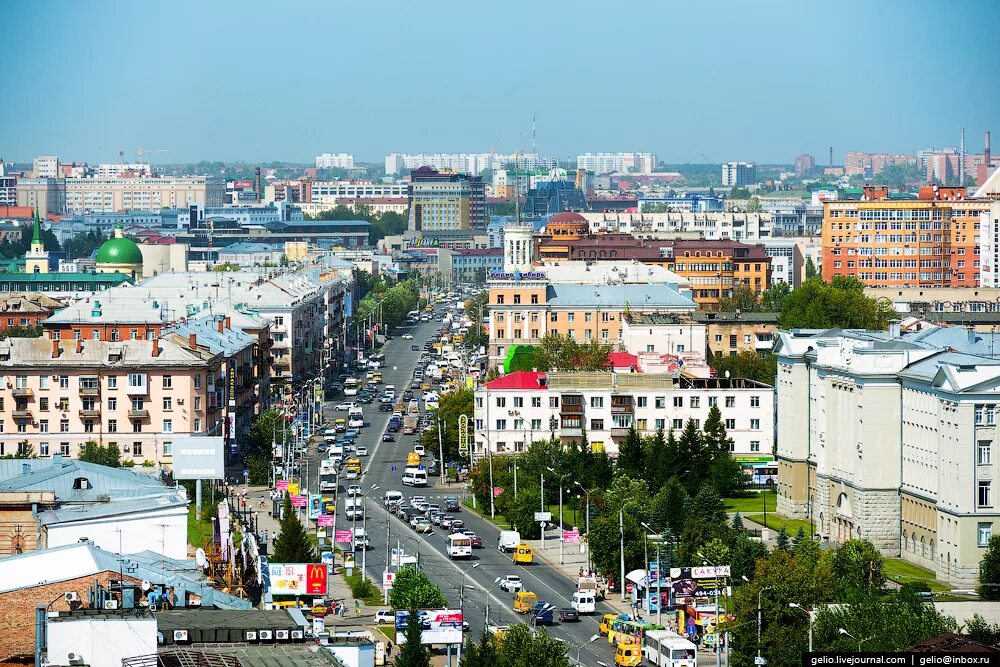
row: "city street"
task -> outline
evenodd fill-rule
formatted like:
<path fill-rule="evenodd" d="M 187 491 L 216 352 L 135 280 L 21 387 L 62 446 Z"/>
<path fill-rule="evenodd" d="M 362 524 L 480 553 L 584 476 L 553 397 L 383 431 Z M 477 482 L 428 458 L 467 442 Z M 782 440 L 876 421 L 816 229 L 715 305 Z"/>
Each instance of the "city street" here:
<path fill-rule="evenodd" d="M 513 611 L 512 595 L 499 589 L 493 581 L 504 574 L 520 574 L 525 588 L 536 593 L 540 601 L 567 608 L 575 588 L 575 572 L 548 564 L 536 554 L 533 565 L 513 565 L 509 557 L 496 549 L 500 530 L 465 507 L 459 517 L 482 538 L 485 549 L 475 549 L 471 559 L 451 561 L 447 556 L 447 531 L 437 527 L 429 534 L 419 534 L 383 509 L 382 496 L 388 490 L 400 490 L 406 498 L 421 494 L 431 502 L 441 502 L 445 496 L 465 497 L 461 485 L 441 485 L 439 476 L 433 477 L 426 488 L 415 489 L 401 485 L 401 476 L 407 455 L 418 436 L 403 436 L 400 431 L 395 442 L 381 442 L 390 414 L 378 411 L 377 404 L 365 405 L 365 419 L 371 424 L 363 430 L 356 443 L 367 447 L 371 455 L 362 464 L 367 467 L 359 483 L 366 492 L 375 484 L 376 489 L 367 496 L 365 528 L 371 543 L 365 565 L 372 580 L 379 584 L 387 562 L 387 527 L 389 548 L 401 547 L 406 554 L 418 556 L 420 569 L 439 585 L 453 607 L 463 606 L 473 637 L 478 637 L 485 627 L 487 612 L 491 624 L 504 625 L 520 622 L 525 618 Z M 401 330 L 383 349 L 386 359 L 382 372 L 385 384 L 393 384 L 400 394 L 408 385 L 421 352 L 411 350 L 411 344 L 422 346 L 440 325 L 432 321 Z M 583 646 L 581 657 L 585 664 L 613 663 L 613 655 L 604 637 L 589 645 L 584 645 L 597 631 L 600 614 L 617 611 L 599 603 L 595 616 L 582 616 L 578 623 L 556 624 L 548 629 L 551 634 L 566 642 L 570 656 L 575 659 L 578 647 Z M 338 501 L 338 527 L 345 529 L 343 494 L 347 486 L 342 479 Z M 309 471 L 317 471 L 323 456 L 310 449 Z M 551 539 L 545 553 L 550 558 L 558 559 L 558 542 Z M 318 478 L 310 473 L 310 492 L 318 493 Z M 326 416 L 329 421 L 342 413 L 333 412 L 334 403 L 328 403 Z M 412 341 L 401 339 L 398 334 L 409 332 L 415 337 Z M 357 562 L 361 567 L 362 557 L 358 551 Z"/>

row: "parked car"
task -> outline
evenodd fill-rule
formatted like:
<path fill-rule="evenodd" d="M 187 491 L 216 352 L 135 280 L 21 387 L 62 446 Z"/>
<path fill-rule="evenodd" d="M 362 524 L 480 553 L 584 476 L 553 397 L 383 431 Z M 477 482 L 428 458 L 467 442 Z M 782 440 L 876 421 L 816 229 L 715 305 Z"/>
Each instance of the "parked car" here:
<path fill-rule="evenodd" d="M 402 339 L 407 340 L 412 340 L 413 338 L 413 336 L 411 334 L 407 333 L 401 336 Z"/>
<path fill-rule="evenodd" d="M 395 625 L 395 614 L 393 610 L 380 610 L 375 613 L 374 620 L 378 625 L 387 624 Z"/>

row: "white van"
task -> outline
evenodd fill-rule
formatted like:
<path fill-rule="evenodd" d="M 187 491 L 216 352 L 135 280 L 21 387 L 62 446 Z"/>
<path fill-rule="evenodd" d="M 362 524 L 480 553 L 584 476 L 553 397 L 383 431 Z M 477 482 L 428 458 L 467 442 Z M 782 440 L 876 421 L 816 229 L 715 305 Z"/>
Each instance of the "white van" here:
<path fill-rule="evenodd" d="M 394 504 L 398 504 L 402 500 L 403 496 L 401 492 L 395 490 L 385 491 L 384 498 L 384 504 L 387 506 Z"/>
<path fill-rule="evenodd" d="M 364 420 L 363 411 L 361 407 L 350 408 L 348 419 L 348 426 L 351 428 L 362 428 L 364 425 Z"/>
<path fill-rule="evenodd" d="M 596 601 L 594 593 L 590 591 L 578 591 L 573 594 L 571 604 L 572 608 L 576 610 L 579 614 L 593 614 L 596 610 Z"/>
<path fill-rule="evenodd" d="M 426 470 L 410 467 L 405 469 L 402 478 L 402 482 L 404 485 L 416 487 L 427 487 L 427 475 Z"/>
<path fill-rule="evenodd" d="M 360 497 L 347 497 L 345 500 L 345 515 L 348 520 L 359 519 L 363 519 L 363 499 Z"/>

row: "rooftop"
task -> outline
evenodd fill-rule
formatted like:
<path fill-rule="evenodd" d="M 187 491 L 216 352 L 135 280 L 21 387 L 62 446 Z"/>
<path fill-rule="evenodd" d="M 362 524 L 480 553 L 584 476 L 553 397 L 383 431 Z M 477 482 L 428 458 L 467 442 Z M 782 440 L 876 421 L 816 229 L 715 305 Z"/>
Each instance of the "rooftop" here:
<path fill-rule="evenodd" d="M 546 372 L 528 371 L 517 371 L 500 377 L 485 384 L 486 388 L 493 390 L 536 390 L 540 388 L 546 376 Z"/>
<path fill-rule="evenodd" d="M 24 367 L 67 367 L 113 371 L 117 369 L 134 369 L 154 367 L 167 367 L 207 365 L 218 354 L 202 345 L 193 351 L 185 341 L 181 342 L 175 337 L 165 337 L 159 340 L 159 352 L 157 356 L 152 355 L 154 341 L 142 339 L 117 341 L 81 340 L 54 341 L 47 338 L 10 338 L 0 341 L 0 370 Z M 52 355 L 55 346 L 59 350 L 57 358 Z"/>
<path fill-rule="evenodd" d="M 109 467 L 54 455 L 50 458 L 26 459 L 0 459 L 0 492 L 52 491 L 57 501 L 96 501 L 102 498 L 134 497 L 165 494 L 171 490 L 153 476 L 154 470 L 118 468 Z M 88 481 L 88 489 L 75 489 L 75 480 L 84 476 Z"/>
<path fill-rule="evenodd" d="M 635 309 L 644 310 L 663 308 L 686 310 L 695 310 L 695 304 L 690 298 L 683 296 L 671 285 L 652 283 L 642 285 L 636 284 L 614 285 L 580 285 L 562 284 L 548 285 L 546 299 L 549 306 L 585 306 L 602 307 L 617 310 L 630 306 Z"/>

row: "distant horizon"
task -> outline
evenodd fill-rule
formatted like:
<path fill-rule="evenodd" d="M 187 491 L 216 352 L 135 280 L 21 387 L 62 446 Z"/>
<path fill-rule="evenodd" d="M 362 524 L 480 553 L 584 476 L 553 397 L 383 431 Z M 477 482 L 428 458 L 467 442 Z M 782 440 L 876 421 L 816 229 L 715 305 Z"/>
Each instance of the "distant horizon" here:
<path fill-rule="evenodd" d="M 74 3 L 40 0 L 8 6 L 9 37 L 0 45 L 9 93 L 0 111 L 0 126 L 13 130 L 0 139 L 0 156 L 21 163 L 43 154 L 88 163 L 117 162 L 122 149 L 129 160 L 142 145 L 154 164 L 212 161 L 254 163 L 278 159 L 306 165 L 323 152 L 348 152 L 361 161 L 378 164 L 390 152 L 530 151 L 534 118 L 538 154 L 566 160 L 581 152 L 647 151 L 669 164 L 716 164 L 736 160 L 783 166 L 804 152 L 826 165 L 828 146 L 834 146 L 836 165 L 851 150 L 909 155 L 924 147 L 958 147 L 960 129 L 965 127 L 967 152 L 977 153 L 1000 105 L 1000 78 L 984 27 L 1000 21 L 1000 2 L 972 0 L 956 5 L 923 0 L 902 4 L 845 0 L 834 8 L 792 0 L 692 4 L 647 2 L 616 6 L 592 0 L 556 4 L 516 0 L 490 5 L 468 3 L 443 6 L 388 0 L 375 6 L 303 0 L 283 9 L 277 22 L 271 4 L 250 0 L 235 6 L 183 0 L 166 3 Z"/>

